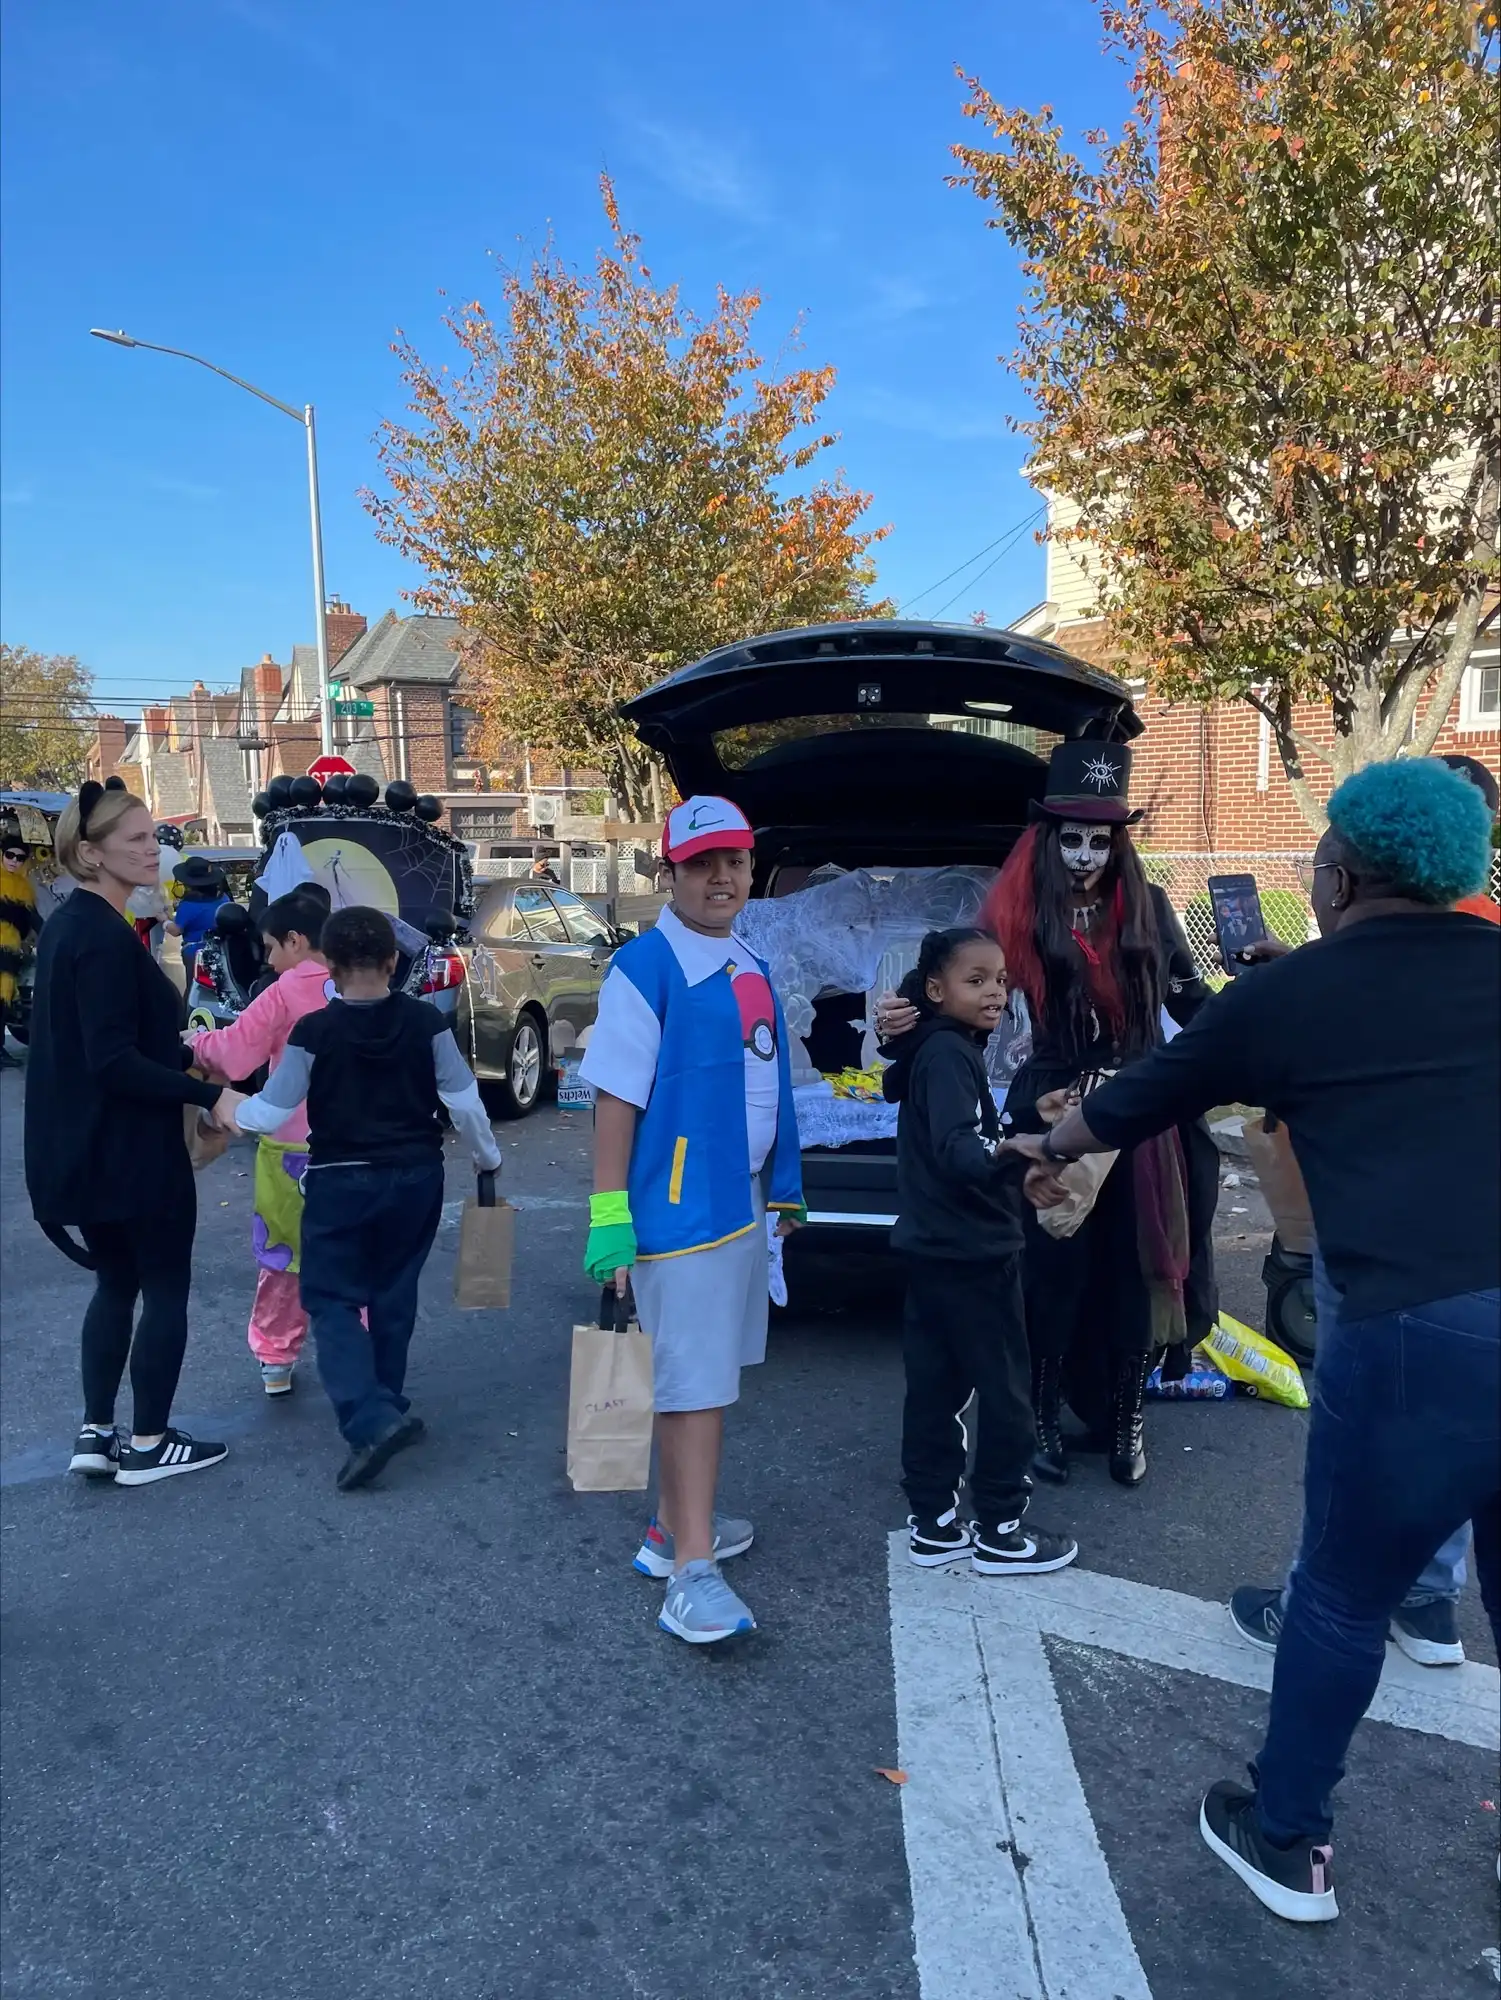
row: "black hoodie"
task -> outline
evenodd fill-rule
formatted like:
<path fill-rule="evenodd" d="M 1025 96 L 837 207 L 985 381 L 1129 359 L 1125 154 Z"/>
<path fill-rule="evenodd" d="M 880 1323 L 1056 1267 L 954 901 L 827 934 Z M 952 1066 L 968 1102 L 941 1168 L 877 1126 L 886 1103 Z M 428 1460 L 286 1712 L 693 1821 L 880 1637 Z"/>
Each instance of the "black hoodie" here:
<path fill-rule="evenodd" d="M 351 1003 L 337 999 L 294 1023 L 288 1046 L 305 1050 L 313 1059 L 307 1102 L 311 1164 L 419 1165 L 442 1159 L 442 1134 L 437 1118 L 440 1102 L 435 1073 L 433 1043 L 450 1025 L 435 1007 L 405 994 L 395 992 L 378 1001 Z"/>
<path fill-rule="evenodd" d="M 995 1158 L 1002 1130 L 982 1057 L 987 1037 L 944 1015 L 928 1016 L 893 1046 L 895 1056 L 882 1081 L 885 1097 L 901 1106 L 898 1130 L 898 1219 L 892 1240 L 894 1249 L 909 1256 L 974 1263 L 993 1262 L 1020 1253 L 1023 1244 L 1020 1187 L 1025 1160 Z"/>

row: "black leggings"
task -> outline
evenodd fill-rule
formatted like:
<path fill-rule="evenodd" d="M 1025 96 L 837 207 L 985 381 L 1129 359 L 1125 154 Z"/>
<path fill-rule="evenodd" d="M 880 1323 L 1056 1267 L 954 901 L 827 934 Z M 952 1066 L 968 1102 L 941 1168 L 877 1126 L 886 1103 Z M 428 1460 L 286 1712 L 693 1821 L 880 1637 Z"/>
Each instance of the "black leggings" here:
<path fill-rule="evenodd" d="M 82 1225 L 81 1235 L 96 1264 L 96 1288 L 82 1325 L 82 1375 L 87 1423 L 113 1423 L 116 1398 L 128 1356 L 134 1404 L 134 1434 L 149 1437 L 166 1431 L 184 1355 L 196 1205 L 191 1197 L 184 1207 L 126 1223 Z M 137 1299 L 143 1301 L 139 1324 L 132 1331 Z"/>

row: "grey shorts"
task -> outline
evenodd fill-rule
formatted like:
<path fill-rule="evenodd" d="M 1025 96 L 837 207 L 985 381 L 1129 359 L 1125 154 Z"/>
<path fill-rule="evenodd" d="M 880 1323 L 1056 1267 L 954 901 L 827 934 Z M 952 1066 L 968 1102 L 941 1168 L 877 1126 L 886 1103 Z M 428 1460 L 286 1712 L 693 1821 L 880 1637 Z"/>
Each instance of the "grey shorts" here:
<path fill-rule="evenodd" d="M 768 1323 L 768 1250 L 764 1213 L 758 1189 L 755 1226 L 745 1234 L 713 1248 L 672 1257 L 639 1261 L 631 1274 L 640 1326 L 652 1338 L 655 1411 L 669 1413 L 721 1408 L 738 1401 L 741 1367 L 759 1364 L 765 1359 Z"/>

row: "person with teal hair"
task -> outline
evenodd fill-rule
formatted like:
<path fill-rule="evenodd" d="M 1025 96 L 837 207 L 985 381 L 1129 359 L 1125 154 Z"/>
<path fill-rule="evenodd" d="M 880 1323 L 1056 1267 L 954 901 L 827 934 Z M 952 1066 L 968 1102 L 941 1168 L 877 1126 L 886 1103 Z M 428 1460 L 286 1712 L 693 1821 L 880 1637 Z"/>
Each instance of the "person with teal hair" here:
<path fill-rule="evenodd" d="M 1377 1689 L 1391 1619 L 1433 1552 L 1470 1519 L 1483 1601 L 1501 1647 L 1501 1033 L 1501 930 L 1454 907 L 1481 887 L 1489 870 L 1491 812 L 1477 788 L 1433 758 L 1366 767 L 1337 788 L 1307 878 L 1320 938 L 1238 979 L 1202 1008 L 1173 1041 L 1119 1072 L 1049 1130 L 1009 1142 L 1035 1162 L 1025 1188 L 1040 1207 L 1062 1198 L 1057 1164 L 1088 1152 L 1128 1148 L 1219 1103 L 1241 1101 L 1274 1109 L 1285 1122 L 1305 1183 L 1336 1313 L 1320 1321 L 1301 1544 L 1276 1645 L 1269 1727 L 1248 1788 L 1222 1779 L 1201 1801 L 1201 1837 L 1268 1909 L 1297 1922 L 1335 1918 L 1331 1802 L 1354 1731 Z"/>

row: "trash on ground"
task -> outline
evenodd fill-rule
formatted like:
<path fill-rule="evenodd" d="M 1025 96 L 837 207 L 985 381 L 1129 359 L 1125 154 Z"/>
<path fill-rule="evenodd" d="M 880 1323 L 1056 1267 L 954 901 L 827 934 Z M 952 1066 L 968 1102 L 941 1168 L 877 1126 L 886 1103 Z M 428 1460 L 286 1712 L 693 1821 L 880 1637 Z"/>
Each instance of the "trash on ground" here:
<path fill-rule="evenodd" d="M 1309 1404 L 1298 1367 L 1290 1356 L 1265 1336 L 1223 1312 L 1201 1345 L 1201 1350 L 1245 1393 L 1298 1409 L 1307 1409 Z"/>
<path fill-rule="evenodd" d="M 1187 1372 L 1180 1379 L 1164 1381 L 1160 1362 L 1151 1372 L 1145 1384 L 1145 1396 L 1167 1400 L 1225 1400 L 1234 1394 L 1234 1384 L 1202 1347 L 1198 1345 L 1193 1351 Z"/>
<path fill-rule="evenodd" d="M 895 1768 L 879 1767 L 874 1767 L 875 1774 L 883 1777 L 893 1784 L 900 1786 L 908 1782 L 908 1774 L 903 1770 Z"/>

